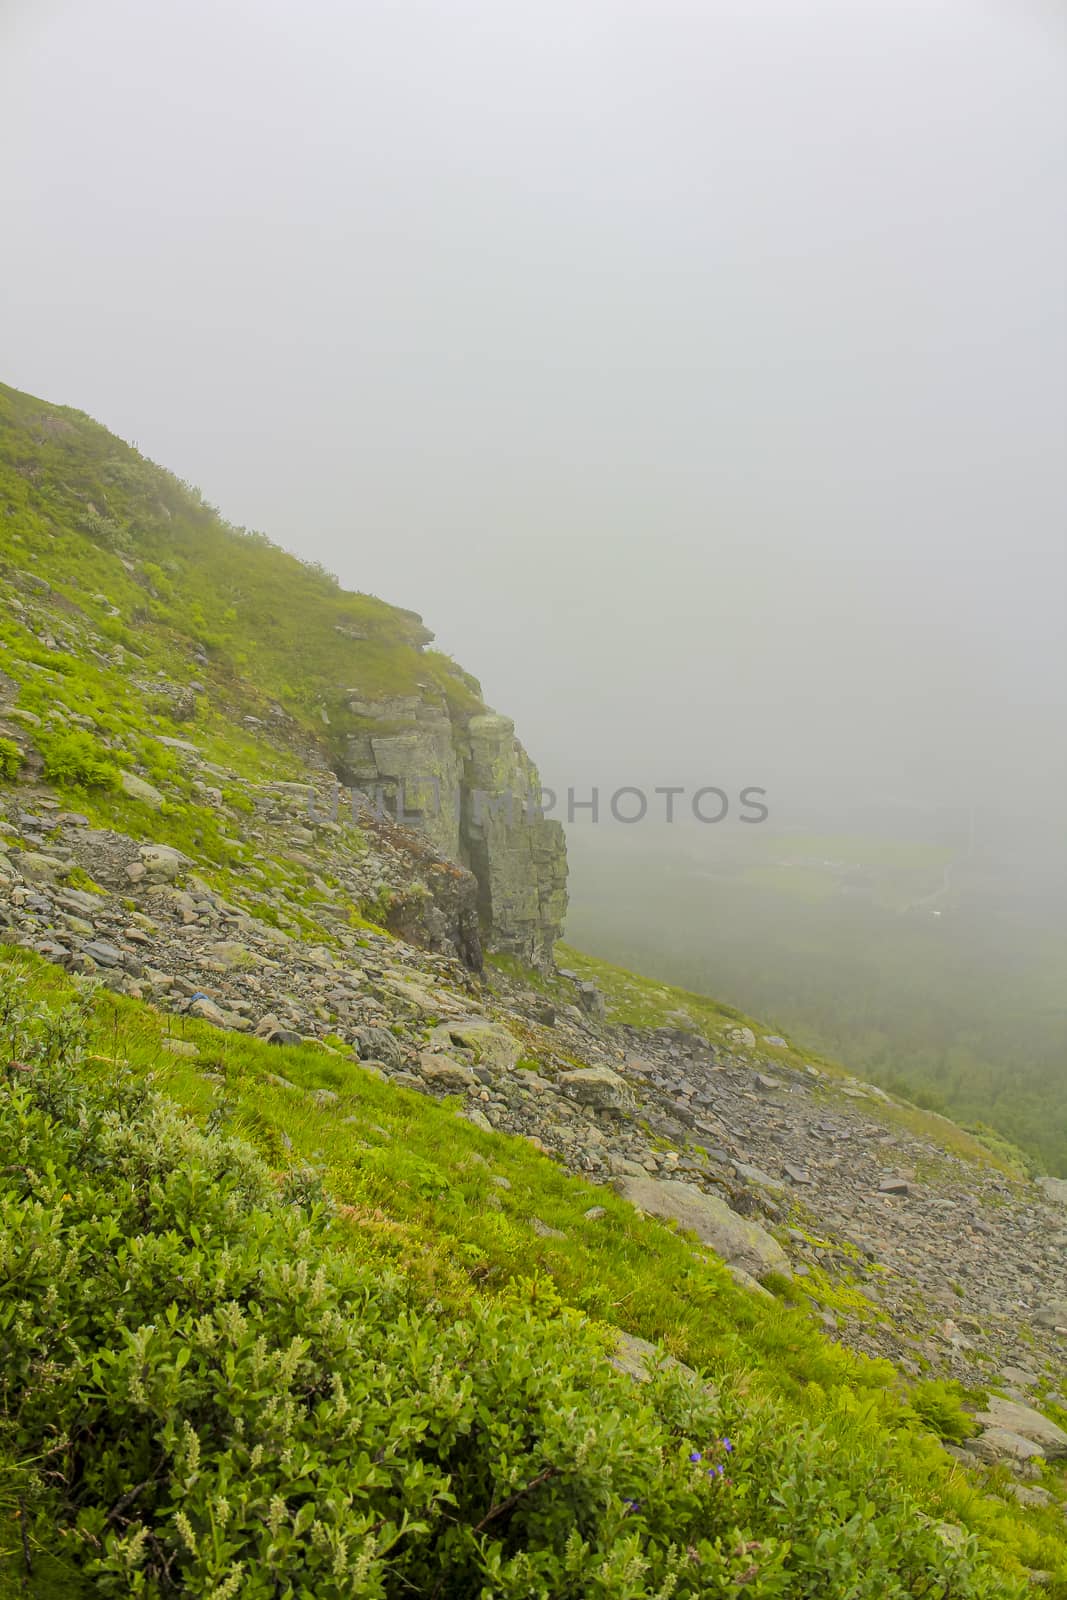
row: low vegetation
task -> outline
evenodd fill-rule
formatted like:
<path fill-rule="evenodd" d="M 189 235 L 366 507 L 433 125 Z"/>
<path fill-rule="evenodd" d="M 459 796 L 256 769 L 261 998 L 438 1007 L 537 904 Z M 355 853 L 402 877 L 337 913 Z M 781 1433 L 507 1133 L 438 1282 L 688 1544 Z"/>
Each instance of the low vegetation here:
<path fill-rule="evenodd" d="M 961 1393 L 943 1384 L 904 1389 L 892 1369 L 823 1342 L 799 1311 L 751 1300 L 683 1238 L 563 1173 L 526 1143 L 472 1129 L 448 1107 L 381 1083 L 350 1061 L 310 1047 L 277 1049 L 189 1022 L 194 1062 L 164 1051 L 165 1020 L 142 1004 L 89 988 L 12 949 L 0 985 L 0 1133 L 8 1160 L 0 1176 L 0 1529 L 0 1571 L 12 1595 L 30 1568 L 34 1593 L 232 1596 L 709 1596 L 1004 1597 L 1025 1592 L 1024 1567 L 1067 1575 L 1067 1546 L 1053 1523 L 979 1493 L 936 1443 L 967 1431 Z M 696 1378 L 670 1366 L 639 1387 L 606 1361 L 618 1327 L 654 1339 L 699 1370 Z M 548 1221 L 563 1238 L 532 1236 L 528 1215 Z M 594 1195 L 608 1215 L 594 1225 L 583 1218 Z"/>

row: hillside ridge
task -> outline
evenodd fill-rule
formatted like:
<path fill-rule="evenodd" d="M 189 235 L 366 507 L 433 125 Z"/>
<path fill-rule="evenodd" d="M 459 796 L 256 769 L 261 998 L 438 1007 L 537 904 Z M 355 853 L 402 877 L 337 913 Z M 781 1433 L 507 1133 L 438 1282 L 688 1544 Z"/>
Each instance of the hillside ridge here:
<path fill-rule="evenodd" d="M 431 845 L 474 874 L 476 908 L 486 943 L 536 965 L 548 965 L 566 910 L 566 853 L 562 827 L 538 813 L 540 780 L 510 721 L 485 706 L 477 680 L 430 646 L 433 636 L 416 613 L 341 588 L 334 576 L 279 549 L 263 536 L 230 526 L 194 491 L 82 414 L 0 386 L 0 571 L 10 591 L 0 662 L 22 689 L 22 706 L 41 702 L 47 726 L 84 726 L 134 776 L 148 782 L 194 726 L 224 758 L 223 768 L 293 772 L 333 770 L 341 783 L 364 791 L 372 809 L 416 820 Z M 49 701 L 47 673 L 65 671 L 64 713 Z M 460 942 L 475 964 L 479 955 L 468 934 Z M 34 599 L 49 601 L 35 621 Z"/>

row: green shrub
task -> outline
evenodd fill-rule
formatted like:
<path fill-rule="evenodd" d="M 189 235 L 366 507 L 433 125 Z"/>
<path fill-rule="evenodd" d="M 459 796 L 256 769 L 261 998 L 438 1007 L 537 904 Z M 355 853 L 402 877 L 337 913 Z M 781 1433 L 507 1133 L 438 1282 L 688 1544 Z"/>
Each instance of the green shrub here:
<path fill-rule="evenodd" d="M 90 734 L 82 730 L 72 730 L 54 734 L 41 734 L 38 739 L 44 758 L 43 774 L 46 780 L 62 787 L 114 789 L 118 785 L 119 770 L 113 759 Z"/>
<path fill-rule="evenodd" d="M 969 1538 L 952 1550 L 868 1451 L 871 1418 L 863 1404 L 811 1431 L 771 1402 L 724 1385 L 718 1396 L 678 1369 L 637 1387 L 610 1369 L 594 1331 L 541 1281 L 454 1318 L 426 1305 L 322 1204 L 318 1176 L 298 1173 L 279 1191 L 263 1163 L 240 1141 L 199 1131 L 168 1101 L 129 1076 L 104 1078 L 84 1054 L 89 1004 L 31 1009 L 10 972 L 0 983 L 0 1140 L 11 1158 L 0 1170 L 0 1280 L 16 1289 L 0 1299 L 0 1507 L 17 1508 L 20 1531 L 0 1546 L 0 1571 L 59 1556 L 100 1595 L 329 1600 L 438 1595 L 463 1600 L 694 1600 L 698 1597 L 1007 1600 L 1023 1588 L 987 1566 Z"/>
<path fill-rule="evenodd" d="M 19 746 L 15 741 L 5 738 L 0 738 L 0 781 L 7 782 L 14 782 L 17 778 L 23 759 L 23 754 Z"/>
<path fill-rule="evenodd" d="M 973 1416 L 963 1406 L 964 1397 L 956 1385 L 940 1380 L 929 1380 L 914 1384 L 908 1395 L 910 1407 L 926 1427 L 943 1439 L 960 1442 L 974 1436 L 979 1430 Z"/>

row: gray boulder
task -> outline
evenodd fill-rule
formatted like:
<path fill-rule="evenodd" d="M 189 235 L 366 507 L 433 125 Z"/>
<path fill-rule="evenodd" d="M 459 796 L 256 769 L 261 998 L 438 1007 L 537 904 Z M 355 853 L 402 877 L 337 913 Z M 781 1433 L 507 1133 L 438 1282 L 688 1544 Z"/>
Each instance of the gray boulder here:
<path fill-rule="evenodd" d="M 157 810 L 163 805 L 165 796 L 159 790 L 145 780 L 126 770 L 121 770 L 119 776 L 120 787 L 125 795 L 141 802 Z"/>
<path fill-rule="evenodd" d="M 477 1080 L 471 1068 L 445 1055 L 422 1052 L 419 1058 L 419 1072 L 423 1079 L 432 1086 L 447 1090 L 462 1091 L 476 1084 Z"/>
<path fill-rule="evenodd" d="M 616 1181 L 617 1190 L 630 1202 L 649 1214 L 677 1222 L 681 1227 L 692 1231 L 727 1263 L 759 1281 L 771 1273 L 791 1278 L 792 1274 L 786 1253 L 774 1238 L 758 1224 L 738 1215 L 724 1201 L 680 1180 L 661 1180 L 645 1177 L 622 1177 Z"/>
<path fill-rule="evenodd" d="M 570 1097 L 591 1108 L 616 1112 L 623 1112 L 630 1108 L 630 1097 L 624 1080 L 610 1068 L 602 1066 L 570 1070 L 560 1075 L 559 1084 Z"/>
<path fill-rule="evenodd" d="M 139 851 L 140 861 L 147 879 L 154 884 L 172 883 L 179 875 L 184 864 L 184 857 L 176 850 L 167 846 L 153 844 L 142 846 Z"/>
<path fill-rule="evenodd" d="M 15 858 L 23 877 L 29 882 L 37 884 L 50 884 L 55 882 L 58 877 L 65 876 L 69 869 L 67 864 L 43 853 L 32 851 L 25 851 Z"/>
<path fill-rule="evenodd" d="M 446 1049 L 451 1045 L 471 1050 L 477 1062 L 493 1070 L 508 1071 L 514 1068 L 521 1056 L 521 1043 L 507 1028 L 484 1017 L 471 1016 L 448 1021 L 434 1029 L 430 1039 L 433 1044 Z"/>
<path fill-rule="evenodd" d="M 1039 1447 L 1040 1451 L 1050 1460 L 1067 1458 L 1067 1431 L 1035 1409 L 1020 1402 L 991 1397 L 987 1410 L 978 1414 L 977 1419 L 987 1431 L 1000 1431 L 1020 1437 Z"/>
<path fill-rule="evenodd" d="M 1034 1315 L 1034 1321 L 1036 1325 L 1048 1328 L 1067 1328 L 1067 1298 L 1043 1304 Z"/>
<path fill-rule="evenodd" d="M 1043 1177 L 1038 1180 L 1039 1186 L 1043 1191 L 1047 1199 L 1057 1204 L 1067 1207 L 1067 1179 L 1048 1177 Z"/>

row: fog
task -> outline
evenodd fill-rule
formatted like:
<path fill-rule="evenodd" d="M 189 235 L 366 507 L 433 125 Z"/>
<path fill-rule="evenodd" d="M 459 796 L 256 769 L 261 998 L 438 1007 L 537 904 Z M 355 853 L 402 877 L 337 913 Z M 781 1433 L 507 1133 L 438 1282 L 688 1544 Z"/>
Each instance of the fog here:
<path fill-rule="evenodd" d="M 435 0 L 431 3 L 251 0 L 7 0 L 0 14 L 3 378 L 89 412 L 201 488 L 227 515 L 328 566 L 347 584 L 417 609 L 517 727 L 554 786 L 659 782 L 766 786 L 775 820 L 885 801 L 1050 816 L 1062 801 L 1067 657 L 1064 628 L 1067 381 L 1067 105 L 1063 13 L 1039 0 L 874 4 L 637 0 Z"/>

